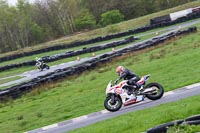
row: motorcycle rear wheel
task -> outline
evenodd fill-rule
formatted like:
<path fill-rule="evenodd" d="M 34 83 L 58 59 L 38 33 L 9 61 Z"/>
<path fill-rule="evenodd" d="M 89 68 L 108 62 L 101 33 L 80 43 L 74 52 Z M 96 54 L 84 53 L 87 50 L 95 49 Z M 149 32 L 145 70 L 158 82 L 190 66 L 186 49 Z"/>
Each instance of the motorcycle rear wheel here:
<path fill-rule="evenodd" d="M 154 93 L 150 94 L 146 94 L 146 97 L 151 100 L 155 100 L 159 99 L 163 96 L 164 92 L 164 90 L 162 86 L 158 83 L 152 82 L 154 83 L 151 83 L 147 84 L 145 88 L 152 88 L 152 87 L 156 89 L 156 91 Z"/>
<path fill-rule="evenodd" d="M 46 64 L 44 64 L 44 68 L 49 69 L 50 67 Z"/>
<path fill-rule="evenodd" d="M 104 107 L 109 111 L 113 112 L 118 111 L 121 107 L 123 103 L 122 102 L 120 98 L 119 97 L 115 97 L 115 102 L 114 103 L 110 102 L 112 101 L 111 97 L 107 97 L 104 102 Z"/>
<path fill-rule="evenodd" d="M 50 69 L 51 68 L 47 65 L 46 64 L 46 69 Z"/>

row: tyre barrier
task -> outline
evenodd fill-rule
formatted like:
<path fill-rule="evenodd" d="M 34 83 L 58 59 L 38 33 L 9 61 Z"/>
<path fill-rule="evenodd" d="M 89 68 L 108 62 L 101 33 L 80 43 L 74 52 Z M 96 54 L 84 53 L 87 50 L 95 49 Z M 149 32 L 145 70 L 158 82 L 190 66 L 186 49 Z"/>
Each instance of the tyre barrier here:
<path fill-rule="evenodd" d="M 147 133 L 166 133 L 168 128 L 172 126 L 178 125 L 184 122 L 182 121 L 184 120 L 178 120 L 174 121 L 162 124 L 155 127 L 151 128 L 147 130 Z"/>
<path fill-rule="evenodd" d="M 191 121 L 200 120 L 200 114 L 198 115 L 197 115 L 189 117 L 186 118 L 185 121 Z"/>
<path fill-rule="evenodd" d="M 166 35 L 160 37 L 154 38 L 152 40 L 136 44 L 137 45 L 133 45 L 127 48 L 122 49 L 115 52 L 110 52 L 94 58 L 81 64 L 72 67 L 68 67 L 61 69 L 56 70 L 52 72 L 50 72 L 46 74 L 33 79 L 27 82 L 22 83 L 18 85 L 7 88 L 3 90 L 0 90 L 0 101 L 4 101 L 7 97 L 11 97 L 11 98 L 15 99 L 19 97 L 23 94 L 32 90 L 38 86 L 39 86 L 46 83 L 52 82 L 65 78 L 69 77 L 73 75 L 77 75 L 85 71 L 90 70 L 95 68 L 100 64 L 106 63 L 113 59 L 113 58 L 121 56 L 128 53 L 143 49 L 160 44 L 161 43 L 166 40 L 170 39 L 179 35 L 180 35 L 196 31 L 198 29 L 195 27 L 191 27 L 186 30 L 175 32 L 170 33 Z M 188 118 L 188 120 L 193 120 L 197 117 L 193 118 Z"/>
<path fill-rule="evenodd" d="M 131 30 L 114 34 L 108 35 L 102 37 L 98 37 L 84 41 L 79 41 L 73 42 L 69 44 L 60 44 L 55 46 L 51 46 L 46 48 L 41 49 L 28 52 L 21 53 L 8 56 L 0 58 L 0 62 L 8 61 L 11 60 L 27 56 L 29 56 L 46 52 L 52 51 L 69 48 L 80 46 L 83 46 L 89 44 L 105 41 L 116 38 L 120 38 L 121 37 L 130 35 L 145 32 L 154 29 L 163 27 L 173 25 L 175 24 L 184 22 L 195 19 L 200 18 L 200 12 L 189 13 L 186 17 L 177 18 L 179 19 L 172 21 L 165 20 L 167 21 L 163 21 L 159 23 L 152 23 L 151 21 L 149 25 L 142 26 L 138 28 Z"/>
<path fill-rule="evenodd" d="M 86 47 L 82 49 L 74 51 L 70 51 L 65 53 L 58 54 L 51 56 L 46 56 L 42 57 L 43 61 L 46 62 L 51 62 L 59 60 L 65 58 L 67 58 L 83 54 L 88 53 L 95 52 L 100 50 L 104 50 L 105 49 L 114 47 L 129 44 L 127 43 L 134 42 L 136 40 L 140 39 L 133 36 L 130 37 L 126 38 L 123 40 L 113 42 L 105 44 L 106 45 L 99 45 L 86 48 Z M 3 71 L 8 70 L 13 68 L 17 68 L 25 66 L 34 66 L 36 62 L 34 61 L 36 60 L 32 60 L 30 61 L 23 62 L 16 64 L 12 64 L 4 66 L 1 66 L 0 68 L 0 72 Z"/>
<path fill-rule="evenodd" d="M 193 116 L 187 118 L 183 120 L 177 120 L 170 122 L 159 125 L 154 127 L 147 130 L 146 133 L 166 133 L 169 127 L 180 125 L 200 125 L 200 114 Z"/>

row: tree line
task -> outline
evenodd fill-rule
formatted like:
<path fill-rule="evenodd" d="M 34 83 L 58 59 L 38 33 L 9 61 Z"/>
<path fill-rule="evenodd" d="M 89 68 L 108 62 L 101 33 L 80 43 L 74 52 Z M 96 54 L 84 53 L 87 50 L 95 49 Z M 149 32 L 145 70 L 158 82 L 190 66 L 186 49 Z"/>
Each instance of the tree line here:
<path fill-rule="evenodd" d="M 189 2 L 196 1 L 194 0 L 37 0 L 33 3 L 30 3 L 26 0 L 18 0 L 17 6 L 11 6 L 4 0 L 0 0 L 0 53 L 11 51 L 26 47 L 35 45 L 39 43 L 45 42 L 63 36 L 72 34 L 76 32 L 82 31 L 86 29 L 89 30 L 106 26 L 108 25 L 135 18 L 155 12 Z"/>

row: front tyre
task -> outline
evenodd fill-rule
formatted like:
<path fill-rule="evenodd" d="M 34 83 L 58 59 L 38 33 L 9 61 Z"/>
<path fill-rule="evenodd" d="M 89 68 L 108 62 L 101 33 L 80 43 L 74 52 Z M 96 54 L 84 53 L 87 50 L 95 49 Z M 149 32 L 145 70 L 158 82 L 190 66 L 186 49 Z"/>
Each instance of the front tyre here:
<path fill-rule="evenodd" d="M 145 88 L 152 88 L 156 90 L 148 94 L 146 94 L 146 97 L 151 100 L 155 100 L 159 99 L 163 96 L 164 92 L 164 90 L 162 86 L 158 83 L 151 83 L 147 84 Z"/>
<path fill-rule="evenodd" d="M 111 96 L 110 96 L 106 98 L 104 102 L 104 107 L 109 111 L 113 112 L 117 111 L 121 108 L 122 104 L 122 102 L 120 98 L 116 96 L 115 99 L 115 101 L 112 101 Z"/>

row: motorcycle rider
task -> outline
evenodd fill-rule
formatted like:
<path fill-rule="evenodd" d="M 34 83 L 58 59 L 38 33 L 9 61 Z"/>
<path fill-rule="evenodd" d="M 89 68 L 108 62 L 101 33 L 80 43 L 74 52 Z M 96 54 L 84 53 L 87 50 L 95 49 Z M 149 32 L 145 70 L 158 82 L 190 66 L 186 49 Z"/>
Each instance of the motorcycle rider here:
<path fill-rule="evenodd" d="M 35 60 L 37 65 L 38 62 L 38 66 L 42 67 L 40 66 L 45 62 L 40 58 L 36 57 Z"/>
<path fill-rule="evenodd" d="M 117 74 L 118 72 L 119 78 L 113 83 L 115 84 L 120 80 L 122 79 L 127 80 L 128 80 L 127 83 L 127 84 L 131 86 L 127 86 L 127 88 L 125 88 L 129 91 L 128 92 L 127 91 L 128 95 L 130 95 L 130 99 L 127 101 L 136 100 L 136 98 L 134 94 L 133 93 L 132 89 L 136 89 L 141 90 L 142 88 L 142 86 L 137 83 L 140 79 L 140 77 L 130 70 L 125 68 L 122 66 L 118 66 L 116 69 Z"/>

